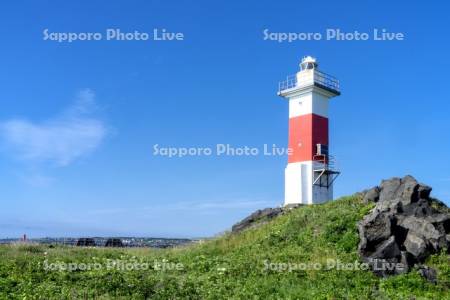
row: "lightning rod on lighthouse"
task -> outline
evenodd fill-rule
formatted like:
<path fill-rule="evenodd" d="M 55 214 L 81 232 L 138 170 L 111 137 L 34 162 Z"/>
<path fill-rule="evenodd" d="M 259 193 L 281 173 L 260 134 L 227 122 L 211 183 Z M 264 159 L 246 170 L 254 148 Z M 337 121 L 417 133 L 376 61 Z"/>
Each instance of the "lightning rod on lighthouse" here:
<path fill-rule="evenodd" d="M 322 203 L 333 199 L 333 183 L 340 172 L 336 169 L 334 157 L 329 154 L 328 113 L 329 99 L 340 95 L 339 81 L 334 77 L 318 70 L 318 64 L 315 58 L 306 55 L 300 63 L 300 71 L 296 74 L 279 83 L 278 95 L 287 99 L 289 106 L 289 148 L 288 163 L 285 169 L 285 205 L 308 204 Z"/>

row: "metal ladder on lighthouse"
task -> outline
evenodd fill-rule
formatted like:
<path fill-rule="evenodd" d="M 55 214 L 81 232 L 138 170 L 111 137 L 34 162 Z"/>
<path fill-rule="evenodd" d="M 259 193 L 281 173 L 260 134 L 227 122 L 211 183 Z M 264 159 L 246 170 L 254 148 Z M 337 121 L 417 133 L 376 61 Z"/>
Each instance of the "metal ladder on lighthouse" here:
<path fill-rule="evenodd" d="M 340 173 L 336 167 L 336 161 L 334 157 L 328 154 L 321 154 L 319 150 L 318 153 L 313 156 L 313 168 L 314 178 L 313 185 L 329 188 L 333 183 L 339 175 Z"/>

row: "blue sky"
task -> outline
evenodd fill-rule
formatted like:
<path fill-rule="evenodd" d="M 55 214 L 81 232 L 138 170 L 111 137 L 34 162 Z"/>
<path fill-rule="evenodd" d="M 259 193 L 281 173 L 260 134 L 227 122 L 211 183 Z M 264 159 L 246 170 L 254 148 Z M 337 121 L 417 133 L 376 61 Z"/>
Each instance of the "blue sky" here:
<path fill-rule="evenodd" d="M 0 237 L 15 237 L 25 233 L 32 237 L 46 236 L 125 235 L 188 237 L 209 236 L 225 230 L 255 209 L 279 205 L 283 200 L 283 177 L 287 156 L 211 156 L 170 158 L 153 155 L 153 145 L 176 147 L 215 147 L 217 143 L 261 148 L 263 144 L 287 145 L 288 104 L 276 95 L 278 81 L 296 72 L 299 59 L 306 54 L 316 56 L 323 70 L 341 79 L 342 95 L 332 100 L 330 114 L 330 132 L 331 148 L 342 172 L 335 185 L 335 196 L 347 195 L 378 184 L 381 179 L 409 174 L 433 187 L 433 195 L 448 203 L 450 199 L 450 132 L 448 85 L 450 57 L 448 3 L 430 4 L 423 1 L 396 3 L 389 1 L 317 1 L 261 1 L 257 2 L 233 1 L 30 1 L 4 3 L 0 13 L 2 105 L 0 112 L 0 183 L 2 208 L 0 212 Z M 109 27 L 124 31 L 152 32 L 154 28 L 184 33 L 184 41 L 80 41 L 60 43 L 43 39 L 43 30 L 54 32 L 104 32 Z M 263 32 L 323 32 L 328 28 L 338 28 L 345 32 L 371 32 L 376 28 L 405 34 L 404 41 L 298 41 L 290 43 L 265 40 Z"/>

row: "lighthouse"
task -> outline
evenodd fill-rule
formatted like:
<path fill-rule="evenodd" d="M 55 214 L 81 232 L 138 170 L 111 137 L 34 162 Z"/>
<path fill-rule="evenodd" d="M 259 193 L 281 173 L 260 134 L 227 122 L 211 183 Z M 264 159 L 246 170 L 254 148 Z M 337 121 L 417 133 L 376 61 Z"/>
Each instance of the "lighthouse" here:
<path fill-rule="evenodd" d="M 333 183 L 340 173 L 335 166 L 335 159 L 329 152 L 329 129 L 328 114 L 329 100 L 334 97 L 340 95 L 339 81 L 334 77 L 319 70 L 317 60 L 309 55 L 301 60 L 299 72 L 292 76 L 288 76 L 286 80 L 279 83 L 278 95 L 288 100 L 289 110 L 289 118 L 288 163 L 285 169 L 285 197 L 284 206 L 303 204 L 313 204 L 322 203 L 333 199 Z"/>

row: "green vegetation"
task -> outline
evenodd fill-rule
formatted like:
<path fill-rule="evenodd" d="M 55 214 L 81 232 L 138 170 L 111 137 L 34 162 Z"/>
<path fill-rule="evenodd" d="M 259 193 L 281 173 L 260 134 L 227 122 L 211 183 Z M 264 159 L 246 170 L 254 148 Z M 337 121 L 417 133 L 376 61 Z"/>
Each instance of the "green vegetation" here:
<path fill-rule="evenodd" d="M 430 257 L 427 263 L 438 271 L 439 284 L 432 284 L 421 278 L 416 270 L 404 275 L 382 279 L 365 270 L 339 270 L 335 267 L 328 267 L 329 260 L 350 263 L 359 262 L 357 251 L 358 238 L 356 223 L 370 210 L 371 206 L 363 205 L 358 197 L 348 197 L 325 204 L 295 209 L 258 228 L 252 229 L 235 235 L 229 234 L 214 240 L 186 247 L 168 250 L 134 249 L 70 248 L 24 245 L 0 246 L 0 299 L 72 299 L 76 298 L 163 299 L 450 299 L 450 275 L 449 256 L 444 253 Z M 87 270 L 48 270 L 56 265 L 68 267 L 65 263 L 78 263 L 77 267 L 92 266 Z M 107 266 L 112 264 L 115 259 L 118 266 L 123 262 L 140 266 L 141 270 Z M 285 270 L 288 265 L 296 270 Z"/>

